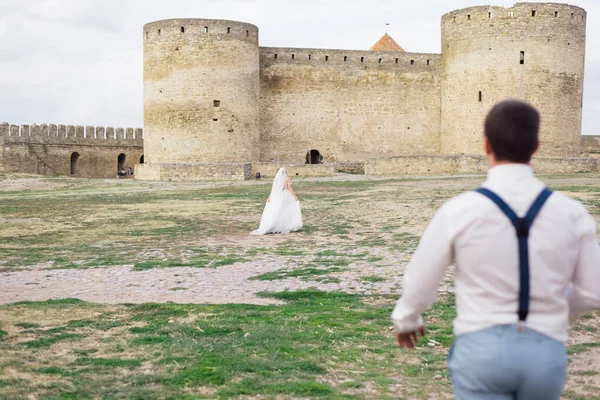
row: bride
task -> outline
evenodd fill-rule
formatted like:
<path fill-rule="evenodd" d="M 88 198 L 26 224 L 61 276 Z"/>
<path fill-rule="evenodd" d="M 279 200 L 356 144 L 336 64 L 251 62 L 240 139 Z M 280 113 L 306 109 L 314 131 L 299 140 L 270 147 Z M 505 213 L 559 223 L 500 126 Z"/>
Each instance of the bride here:
<path fill-rule="evenodd" d="M 254 235 L 262 235 L 270 233 L 287 233 L 298 230 L 302 228 L 302 215 L 298 198 L 292 189 L 290 180 L 285 169 L 280 167 L 273 182 L 271 193 L 266 203 L 261 219 L 259 228 L 251 233 Z"/>

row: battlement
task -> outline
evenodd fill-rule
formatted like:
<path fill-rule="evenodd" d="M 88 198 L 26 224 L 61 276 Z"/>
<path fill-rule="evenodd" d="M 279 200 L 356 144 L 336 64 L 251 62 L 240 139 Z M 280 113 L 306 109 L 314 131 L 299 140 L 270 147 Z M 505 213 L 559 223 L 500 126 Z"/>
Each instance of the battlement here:
<path fill-rule="evenodd" d="M 260 47 L 260 54 L 261 68 L 267 67 L 278 64 L 307 65 L 337 68 L 359 69 L 371 68 L 387 70 L 402 70 L 420 72 L 418 71 L 438 69 L 441 64 L 441 54 L 394 52 L 360 51 L 354 50 L 320 49 L 296 48 L 282 48 Z"/>
<path fill-rule="evenodd" d="M 6 123 L 0 123 L 0 141 L 7 143 L 23 143 L 57 145 L 109 146 L 117 146 L 121 147 L 136 146 L 143 147 L 143 137 L 144 133 L 142 128 L 123 128 L 65 125 L 48 124 L 18 125 L 13 125 Z"/>
<path fill-rule="evenodd" d="M 226 20 L 200 19 L 171 19 L 152 22 L 144 25 L 144 40 L 147 42 L 175 42 L 180 40 L 189 42 L 189 37 L 200 39 L 204 37 L 216 38 L 221 40 L 232 39 L 243 40 L 258 46 L 258 28 L 254 25 L 248 23 Z"/>
<path fill-rule="evenodd" d="M 584 37 L 587 13 L 582 8 L 565 4 L 549 3 L 518 3 L 511 7 L 485 6 L 477 6 L 453 11 L 446 14 L 442 17 L 442 41 L 455 40 L 460 40 L 466 37 L 470 38 L 475 37 L 502 35 L 509 31 L 513 32 L 520 32 L 525 36 L 533 37 L 538 36 L 554 37 L 574 35 Z"/>

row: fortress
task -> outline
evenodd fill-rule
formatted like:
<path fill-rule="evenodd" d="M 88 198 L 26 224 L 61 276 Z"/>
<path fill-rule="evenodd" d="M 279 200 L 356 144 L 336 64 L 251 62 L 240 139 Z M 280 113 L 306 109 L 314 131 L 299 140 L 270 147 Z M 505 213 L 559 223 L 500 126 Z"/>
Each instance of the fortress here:
<path fill-rule="evenodd" d="M 224 20 L 178 19 L 153 22 L 144 26 L 144 145 L 138 135 L 107 136 L 92 130 L 85 138 L 56 129 L 28 130 L 29 136 L 6 125 L 0 125 L 0 139 L 5 141 L 0 165 L 15 165 L 13 147 L 24 138 L 43 147 L 45 142 L 72 141 L 64 146 L 99 145 L 113 146 L 110 177 L 116 175 L 116 152 L 127 153 L 118 146 L 132 146 L 128 160 L 144 157 L 145 162 L 135 165 L 136 179 L 158 180 L 247 179 L 258 173 L 269 177 L 283 164 L 292 174 L 315 175 L 344 171 L 376 174 L 483 172 L 487 168 L 482 153 L 482 123 L 492 104 L 509 97 L 524 99 L 538 108 L 542 114 L 541 150 L 533 165 L 541 172 L 597 171 L 596 153 L 600 154 L 600 138 L 581 135 L 586 33 L 586 11 L 579 7 L 549 3 L 519 3 L 510 8 L 483 6 L 454 11 L 442 16 L 442 54 L 407 53 L 386 34 L 370 51 L 259 47 L 258 27 L 250 24 Z M 60 173 L 69 170 L 69 152 L 62 151 L 64 167 L 43 169 Z M 28 151 L 22 147 L 21 160 Z"/>

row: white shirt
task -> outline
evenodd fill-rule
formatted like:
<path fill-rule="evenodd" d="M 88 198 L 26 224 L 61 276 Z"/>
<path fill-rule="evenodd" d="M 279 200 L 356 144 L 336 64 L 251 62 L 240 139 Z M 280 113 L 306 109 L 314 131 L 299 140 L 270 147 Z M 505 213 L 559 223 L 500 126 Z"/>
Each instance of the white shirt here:
<path fill-rule="evenodd" d="M 496 325 L 518 323 L 519 266 L 517 233 L 510 221 L 490 199 L 476 192 L 467 192 L 448 201 L 438 210 L 423 235 L 416 251 L 405 272 L 403 294 L 391 316 L 398 332 L 415 331 L 424 323 L 420 314 L 431 306 L 436 297 L 439 284 L 451 262 L 456 261 L 455 281 L 457 317 L 454 323 L 454 334 L 458 335 L 483 329 Z M 576 316 L 600 307 L 600 249 L 596 235 L 596 223 L 581 203 L 554 191 L 534 221 L 529 235 L 530 295 L 529 313 L 526 323 L 528 327 L 561 341 L 568 340 L 569 316 Z M 519 217 L 523 217 L 545 185 L 534 176 L 532 168 L 524 164 L 504 164 L 491 169 L 483 186 L 500 196 L 515 212 Z"/>

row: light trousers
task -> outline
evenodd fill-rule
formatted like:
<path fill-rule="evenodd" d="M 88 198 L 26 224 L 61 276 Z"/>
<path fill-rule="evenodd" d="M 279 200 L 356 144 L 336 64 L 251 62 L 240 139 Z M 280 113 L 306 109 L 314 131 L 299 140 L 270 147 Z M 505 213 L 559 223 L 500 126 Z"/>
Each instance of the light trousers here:
<path fill-rule="evenodd" d="M 520 332 L 517 325 L 500 325 L 475 332 L 459 335 L 450 349 L 448 363 L 453 389 L 457 400 L 560 400 L 566 379 L 568 362 L 565 345 L 561 342 L 531 329 Z"/>

